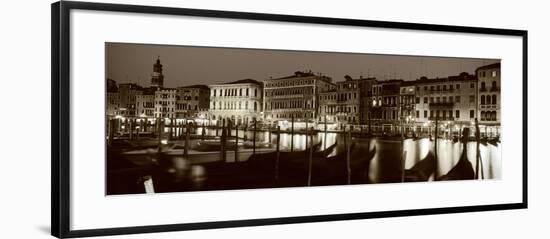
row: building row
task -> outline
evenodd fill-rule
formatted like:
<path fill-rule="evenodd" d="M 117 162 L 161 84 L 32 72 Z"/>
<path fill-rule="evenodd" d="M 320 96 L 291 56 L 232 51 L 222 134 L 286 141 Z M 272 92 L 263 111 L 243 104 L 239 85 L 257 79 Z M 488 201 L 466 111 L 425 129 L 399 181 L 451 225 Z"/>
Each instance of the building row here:
<path fill-rule="evenodd" d="M 500 125 L 500 63 L 483 66 L 476 69 L 474 75 L 467 73 L 440 78 L 430 78 L 424 77 L 414 80 L 391 79 L 381 80 L 374 78 L 353 77 L 346 75 L 342 80 L 334 82 L 332 78 L 318 73 L 298 71 L 288 76 L 263 80 L 245 79 L 218 84 L 185 86 L 174 88 L 163 88 L 164 78 L 159 58 L 154 65 L 150 87 L 142 87 L 133 83 L 116 84 L 113 80 L 107 79 L 107 116 L 190 119 L 201 119 L 213 123 L 226 119 L 239 124 L 250 124 L 254 119 L 270 125 L 285 126 L 292 122 L 296 124 L 305 123 L 343 125 L 372 125 L 377 126 L 409 124 L 413 126 L 430 124 L 436 119 L 454 124 L 471 124 L 477 118 L 482 125 L 496 126 Z"/>

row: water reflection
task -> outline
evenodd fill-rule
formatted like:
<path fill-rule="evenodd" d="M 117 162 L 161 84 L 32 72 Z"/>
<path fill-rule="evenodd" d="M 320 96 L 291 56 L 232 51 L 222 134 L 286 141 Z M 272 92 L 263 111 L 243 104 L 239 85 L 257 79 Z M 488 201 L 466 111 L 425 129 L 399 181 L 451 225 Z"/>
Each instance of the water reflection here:
<path fill-rule="evenodd" d="M 249 142 L 254 139 L 258 142 L 272 144 L 261 149 L 257 154 L 273 154 L 263 158 L 259 157 L 255 164 L 245 164 L 252 154 L 251 145 L 241 147 L 238 156 L 232 148 L 227 151 L 227 158 L 233 161 L 222 161 L 215 145 L 213 151 L 201 151 L 196 148 L 196 142 L 202 142 L 201 135 L 212 141 L 218 140 L 222 130 L 201 127 L 191 130 L 192 136 L 190 146 L 192 151 L 189 157 L 185 159 L 182 147 L 186 128 L 165 128 L 165 137 L 170 134 L 178 139 L 169 140 L 169 144 L 175 143 L 181 146 L 172 148 L 172 152 L 165 155 L 170 162 L 152 172 L 147 171 L 147 175 L 155 174 L 155 183 L 163 185 L 156 192 L 169 191 L 209 190 L 283 186 L 303 186 L 307 181 L 308 171 L 308 155 L 289 153 L 280 161 L 289 163 L 278 168 L 274 164 L 273 156 L 278 135 L 276 131 L 257 130 L 255 134 L 252 130 L 232 129 L 229 133 L 232 137 L 239 136 L 239 142 Z M 341 133 L 317 131 L 313 134 L 306 135 L 303 131 L 292 135 L 283 131 L 279 136 L 280 148 L 282 152 L 291 151 L 291 144 L 294 151 L 301 151 L 321 142 L 319 151 L 338 143 L 327 157 L 317 155 L 312 158 L 313 171 L 312 175 L 313 185 L 328 185 L 354 183 L 395 183 L 404 181 L 404 171 L 412 168 L 424 159 L 430 152 L 434 152 L 435 141 L 424 138 L 420 139 L 382 138 L 378 137 L 370 138 L 355 133 L 347 142 Z M 459 162 L 463 149 L 463 144 L 444 139 L 437 139 L 437 172 L 430 178 L 439 177 L 448 173 Z M 479 175 L 486 179 L 501 179 L 501 151 L 500 144 L 494 145 L 488 143 L 478 145 L 481 159 Z M 157 150 L 143 150 L 151 153 L 145 156 L 137 154 L 124 157 L 134 163 L 150 164 L 154 158 L 158 162 L 167 162 L 157 158 Z M 475 169 L 476 165 L 476 142 L 467 142 L 467 159 Z M 286 173 L 287 181 L 274 181 L 275 170 L 280 170 L 282 176 Z M 350 146 L 351 154 L 348 161 L 346 146 Z M 110 174 L 123 180 L 127 175 Z M 236 155 L 240 158 L 238 163 L 233 163 Z M 143 178 L 142 171 L 134 173 Z M 156 139 L 148 139 L 156 146 Z M 135 190 L 124 188 L 125 192 Z M 370 151 L 375 152 L 371 158 Z M 213 160 L 203 160 L 208 157 Z M 135 184 L 135 179 L 129 182 Z"/>
<path fill-rule="evenodd" d="M 416 140 L 412 139 L 394 139 L 374 138 L 367 140 L 353 136 L 354 150 L 366 156 L 370 149 L 376 148 L 376 153 L 370 164 L 369 173 L 369 180 L 374 183 L 381 182 L 398 182 L 402 180 L 402 168 L 410 169 L 427 155 L 430 151 L 434 152 L 434 141 L 425 138 Z M 280 150 L 289 152 L 293 143 L 293 150 L 298 151 L 303 150 L 312 145 L 321 142 L 321 151 L 338 142 L 338 146 L 328 157 L 334 156 L 345 152 L 344 145 L 344 137 L 340 134 L 332 132 L 325 133 L 321 131 L 313 135 L 306 136 L 305 132 L 297 132 L 292 136 L 288 133 L 280 133 Z M 438 139 L 437 156 L 437 177 L 447 173 L 456 165 L 462 153 L 462 143 L 458 143 L 445 139 Z M 501 179 L 501 152 L 500 145 L 480 144 L 480 154 L 481 158 L 480 173 L 485 179 Z M 262 142 L 276 144 L 277 140 L 276 131 L 257 131 L 255 136 L 253 131 L 241 129 L 231 129 L 230 135 L 234 136 L 238 135 L 241 139 L 253 140 L 255 138 L 257 142 Z M 476 142 L 467 142 L 467 158 L 475 168 L 476 162 Z M 213 137 L 222 135 L 220 130 L 198 127 L 193 134 Z M 173 130 L 176 137 L 185 134 L 185 129 L 178 128 Z M 165 132 L 170 134 L 170 128 L 166 127 Z"/>

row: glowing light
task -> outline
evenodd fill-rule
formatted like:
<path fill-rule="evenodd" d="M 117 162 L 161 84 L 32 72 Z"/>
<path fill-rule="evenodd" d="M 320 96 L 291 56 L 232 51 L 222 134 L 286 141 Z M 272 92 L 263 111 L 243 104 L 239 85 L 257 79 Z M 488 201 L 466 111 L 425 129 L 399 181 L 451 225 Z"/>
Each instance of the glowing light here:
<path fill-rule="evenodd" d="M 161 139 L 161 144 L 165 144 L 164 145 L 168 144 L 168 140 L 164 139 L 162 141 Z"/>

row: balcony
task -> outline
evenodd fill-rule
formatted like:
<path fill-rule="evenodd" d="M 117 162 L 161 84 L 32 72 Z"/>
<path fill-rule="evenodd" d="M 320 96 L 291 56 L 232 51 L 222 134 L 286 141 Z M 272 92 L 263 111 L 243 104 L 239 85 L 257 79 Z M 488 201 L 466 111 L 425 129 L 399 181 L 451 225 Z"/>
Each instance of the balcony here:
<path fill-rule="evenodd" d="M 437 120 L 440 121 L 453 121 L 454 119 L 454 117 L 437 117 Z M 436 117 L 429 117 L 428 119 L 432 121 L 435 121 L 436 119 Z"/>
<path fill-rule="evenodd" d="M 501 89 L 498 87 L 491 87 L 490 91 L 493 92 L 499 91 Z"/>
<path fill-rule="evenodd" d="M 429 103 L 429 107 L 432 108 L 452 108 L 454 106 L 454 102 L 440 102 L 438 103 Z"/>
<path fill-rule="evenodd" d="M 456 89 L 452 88 L 453 89 L 449 88 L 441 89 L 443 88 L 439 89 L 440 90 L 436 89 L 431 90 L 433 89 L 428 90 L 431 92 L 452 92 Z"/>

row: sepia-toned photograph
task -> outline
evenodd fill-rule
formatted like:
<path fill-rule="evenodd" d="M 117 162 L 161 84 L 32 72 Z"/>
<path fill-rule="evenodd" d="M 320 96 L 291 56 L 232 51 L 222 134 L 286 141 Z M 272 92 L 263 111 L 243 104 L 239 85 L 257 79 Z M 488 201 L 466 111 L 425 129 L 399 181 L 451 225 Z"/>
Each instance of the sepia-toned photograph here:
<path fill-rule="evenodd" d="M 490 59 L 376 54 L 345 52 L 327 52 L 118 43 L 109 43 L 105 44 L 105 96 L 106 194 L 113 195 L 247 189 L 395 183 L 438 183 L 442 181 L 473 180 L 501 180 L 501 59 Z"/>

